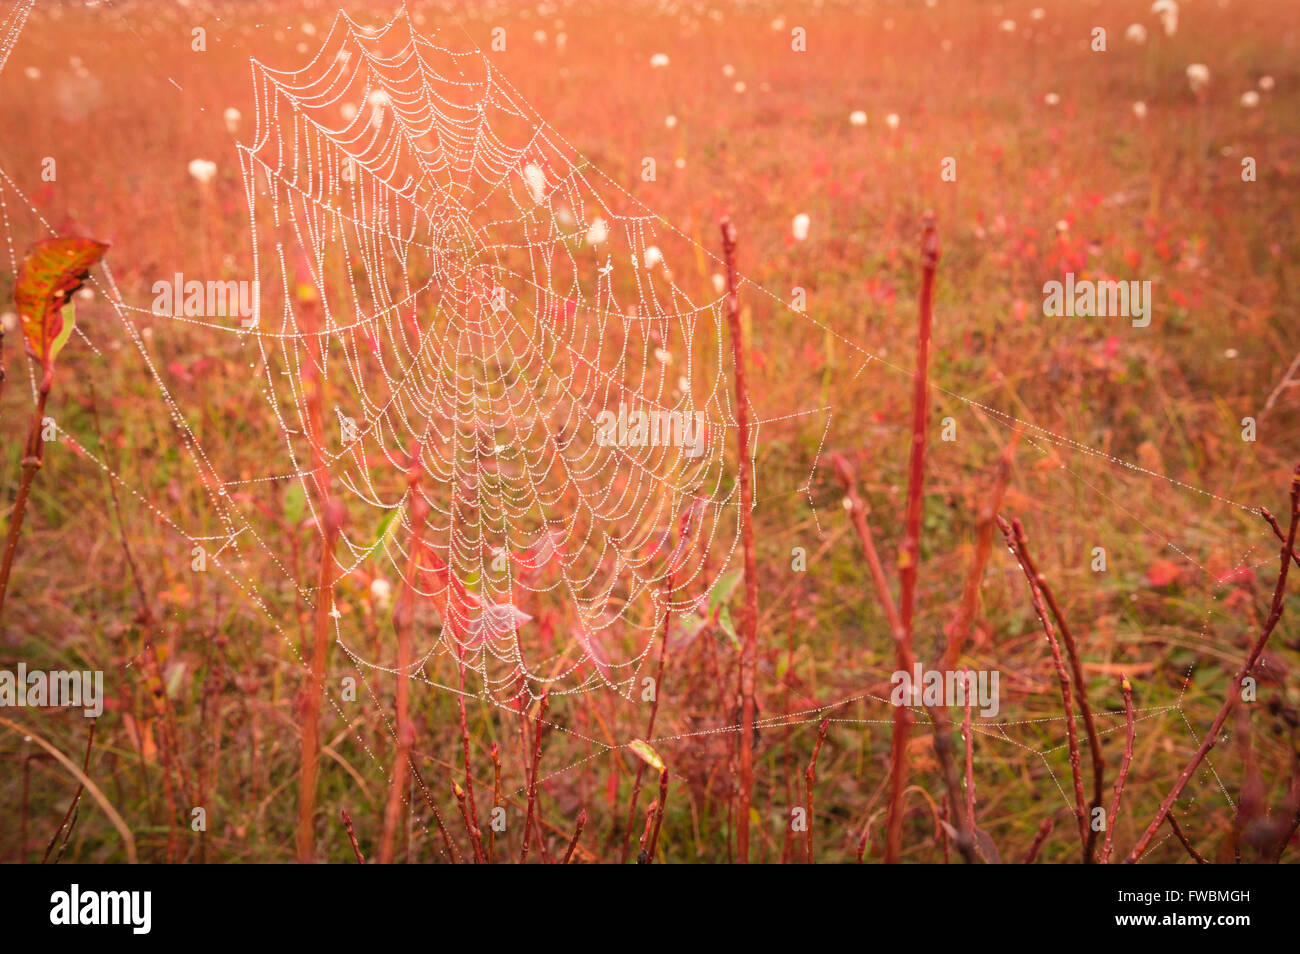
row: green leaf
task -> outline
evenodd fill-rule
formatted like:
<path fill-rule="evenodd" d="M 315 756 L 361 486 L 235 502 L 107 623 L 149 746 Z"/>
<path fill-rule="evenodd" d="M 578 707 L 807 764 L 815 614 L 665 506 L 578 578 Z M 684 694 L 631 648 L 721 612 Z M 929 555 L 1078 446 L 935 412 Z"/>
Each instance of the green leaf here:
<path fill-rule="evenodd" d="M 724 606 L 718 616 L 718 628 L 726 635 L 727 635 L 735 647 L 740 648 L 740 642 L 733 623 L 729 608 Z"/>
<path fill-rule="evenodd" d="M 384 543 L 400 508 L 394 507 L 387 512 L 380 524 L 376 541 L 367 552 L 366 559 L 373 558 L 378 552 Z"/>
<path fill-rule="evenodd" d="M 290 526 L 294 526 L 301 522 L 305 513 L 306 495 L 300 482 L 296 481 L 288 486 L 285 493 L 283 505 L 286 519 Z"/>
<path fill-rule="evenodd" d="M 743 576 L 743 570 L 735 570 L 724 575 L 716 580 L 711 590 L 709 598 L 709 607 L 711 611 L 724 604 L 728 603 L 736 588 Z"/>

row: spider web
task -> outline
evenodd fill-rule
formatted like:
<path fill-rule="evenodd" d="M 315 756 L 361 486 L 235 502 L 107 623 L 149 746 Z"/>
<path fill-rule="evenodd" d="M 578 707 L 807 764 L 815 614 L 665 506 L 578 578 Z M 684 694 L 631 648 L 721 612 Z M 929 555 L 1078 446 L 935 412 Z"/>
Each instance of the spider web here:
<path fill-rule="evenodd" d="M 254 60 L 256 133 L 239 148 L 252 225 L 258 304 L 244 337 L 296 478 L 314 511 L 327 486 L 344 498 L 350 517 L 339 541 L 340 581 L 374 555 L 438 617 L 426 628 L 416 671 L 436 652 L 463 656 L 493 699 L 548 686 L 559 693 L 607 686 L 627 695 L 666 610 L 688 608 L 687 591 L 727 562 L 736 545 L 738 491 L 724 451 L 736 438 L 727 385 L 721 297 L 697 302 L 679 285 L 671 266 L 689 253 L 676 235 L 658 236 L 655 218 L 592 182 L 583 160 L 516 96 L 481 52 L 452 50 L 417 34 L 403 14 L 381 28 L 362 28 L 341 12 L 314 59 L 300 71 L 282 73 Z M 328 396 L 322 466 L 312 463 L 310 399 L 317 386 Z M 360 665 L 385 666 L 367 656 L 336 628 L 337 641 Z"/>
<path fill-rule="evenodd" d="M 263 297 L 244 342 L 265 380 L 270 426 L 282 433 L 293 471 L 245 481 L 222 481 L 164 382 L 130 313 L 152 311 L 124 303 L 106 263 L 91 283 L 104 294 L 151 374 L 225 534 L 197 537 L 74 436 L 59 429 L 63 442 L 94 463 L 185 543 L 217 540 L 234 555 L 216 564 L 294 648 L 267 599 L 272 584 L 242 577 L 241 537 L 272 547 L 227 486 L 297 480 L 309 504 L 319 477 L 342 486 L 357 513 L 379 522 L 369 534 L 358 516 L 342 544 L 350 555 L 340 580 L 373 553 L 386 556 L 400 579 L 415 540 L 447 566 L 445 583 L 436 572 L 415 577 L 413 588 L 446 611 L 429 654 L 467 647 L 488 687 L 502 687 L 521 677 L 578 691 L 608 685 L 626 693 L 654 635 L 655 607 L 685 608 L 688 580 L 713 576 L 735 547 L 732 488 L 720 461 L 733 423 L 722 381 L 721 300 L 692 305 L 667 266 L 699 251 L 616 189 L 596 190 L 589 178 L 601 175 L 541 121 L 477 52 L 455 52 L 416 36 L 402 13 L 385 28 L 367 31 L 340 13 L 320 54 L 303 70 L 284 74 L 253 61 L 259 118 L 254 143 L 240 147 Z M 604 446 L 593 439 L 595 412 L 616 399 L 705 412 L 706 452 L 698 459 L 671 447 Z M 932 384 L 1004 425 L 1023 424 L 1038 441 L 1248 510 L 1244 505 L 1152 471 Z M 328 382 L 340 426 L 325 475 L 310 468 L 304 399 L 314 375 Z M 521 433 L 535 438 L 515 445 L 547 463 L 587 462 L 582 481 L 565 471 L 507 469 L 504 478 L 465 489 L 446 475 L 496 475 L 502 467 L 496 437 Z M 513 631 L 518 607 L 531 598 L 602 624 L 547 641 L 547 608 Z M 419 530 L 410 521 L 406 473 L 414 445 L 430 469 L 423 493 L 437 517 Z M 11 178 L 0 168 L 0 218 L 16 271 L 9 194 L 51 235 L 55 231 Z M 765 726 L 809 724 L 862 699 L 886 700 L 867 694 L 759 720 Z M 26 0 L 0 19 L 0 69 L 34 3 Z M 546 775 L 550 779 L 622 746 L 591 740 L 596 753 Z M 872 364 L 907 372 L 837 333 L 835 337 Z M 488 526 L 477 514 L 486 502 L 517 521 Z M 632 492 L 642 510 L 616 507 L 605 490 Z M 688 552 L 671 538 L 684 521 L 698 545 Z M 301 597 L 312 598 L 283 559 L 271 554 Z M 553 412 L 544 421 L 512 412 L 537 404 Z M 553 496 L 509 497 L 503 491 L 541 488 Z M 993 728 L 981 733 L 1048 755 Z M 349 414 L 361 421 L 350 441 L 341 440 Z M 690 740 L 687 733 L 654 737 L 655 744 Z M 834 718 L 853 725 L 889 720 Z M 100 353 L 79 326 L 78 340 Z M 597 511 L 580 490 L 609 507 Z M 738 732 L 730 724 L 704 732 Z"/>

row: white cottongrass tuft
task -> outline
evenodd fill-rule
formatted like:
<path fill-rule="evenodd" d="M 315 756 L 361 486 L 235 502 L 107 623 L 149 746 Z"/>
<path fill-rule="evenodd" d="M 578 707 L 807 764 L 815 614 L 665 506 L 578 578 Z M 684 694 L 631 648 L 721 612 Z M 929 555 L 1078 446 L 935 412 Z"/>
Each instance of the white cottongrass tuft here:
<path fill-rule="evenodd" d="M 855 110 L 850 113 L 849 120 L 850 124 L 856 126 L 866 126 L 868 119 L 867 112 L 860 110 Z"/>
<path fill-rule="evenodd" d="M 41 71 L 36 66 L 28 66 L 25 70 L 25 74 L 28 79 L 34 81 L 39 79 L 41 75 Z"/>
<path fill-rule="evenodd" d="M 678 125 L 678 120 L 676 116 L 671 114 L 665 117 L 665 126 L 670 129 L 674 128 Z"/>
<path fill-rule="evenodd" d="M 606 240 L 608 236 L 608 229 L 607 225 L 603 219 L 598 217 L 591 222 L 586 235 L 586 243 L 590 245 L 598 244 Z"/>
<path fill-rule="evenodd" d="M 806 213 L 801 212 L 793 217 L 791 231 L 793 236 L 796 241 L 805 241 L 808 237 L 811 221 L 810 216 Z"/>
<path fill-rule="evenodd" d="M 1146 42 L 1148 34 L 1144 25 L 1140 23 L 1134 22 L 1128 26 L 1125 32 L 1125 40 L 1132 43 L 1140 45 Z"/>
<path fill-rule="evenodd" d="M 1135 101 L 1132 105 L 1132 110 L 1136 118 L 1143 119 L 1148 115 L 1148 109 L 1146 103 L 1143 101 Z"/>
<path fill-rule="evenodd" d="M 1005 19 L 1000 22 L 999 27 L 1003 32 L 1010 33 L 1014 33 L 1016 29 L 1016 24 L 1014 20 L 1009 19 Z"/>
<path fill-rule="evenodd" d="M 346 101 L 340 108 L 340 112 L 344 120 L 349 122 L 356 117 L 358 110 L 356 105 Z"/>
<path fill-rule="evenodd" d="M 1240 102 L 1241 106 L 1245 108 L 1254 108 L 1258 106 L 1260 102 L 1260 96 L 1258 92 L 1254 90 L 1248 90 L 1241 95 Z"/>
<path fill-rule="evenodd" d="M 899 128 L 901 121 L 897 113 L 889 113 L 884 120 L 890 130 L 896 130 Z"/>
<path fill-rule="evenodd" d="M 646 248 L 644 254 L 644 264 L 647 269 L 652 268 L 656 265 L 663 262 L 663 254 L 657 246 L 651 245 Z"/>
<path fill-rule="evenodd" d="M 1176 0 L 1157 0 L 1151 7 L 1151 12 L 1159 16 L 1167 36 L 1172 36 L 1176 33 L 1178 25 L 1179 6 Z"/>
<path fill-rule="evenodd" d="M 370 594 L 376 605 L 383 607 L 387 607 L 391 601 L 392 587 L 390 583 L 382 578 L 376 577 L 372 582 L 370 586 Z"/>
<path fill-rule="evenodd" d="M 228 107 L 223 114 L 223 119 L 227 129 L 232 134 L 237 132 L 242 115 L 238 109 L 234 107 Z"/>
<path fill-rule="evenodd" d="M 1271 91 L 1275 86 L 1275 79 L 1270 75 L 1264 75 L 1258 81 L 1258 86 L 1260 90 L 1267 91 Z"/>
<path fill-rule="evenodd" d="M 198 182 L 205 185 L 210 182 L 215 177 L 217 170 L 216 163 L 208 160 L 200 159 L 195 158 L 188 165 L 188 172 Z"/>
<path fill-rule="evenodd" d="M 1210 73 L 1209 69 L 1205 64 L 1199 63 L 1192 63 L 1186 69 L 1186 74 L 1190 88 L 1195 93 L 1199 92 L 1210 82 Z"/>
<path fill-rule="evenodd" d="M 721 295 L 727 291 L 727 286 L 725 277 L 720 273 L 713 273 L 711 279 L 713 288 L 716 294 Z"/>
<path fill-rule="evenodd" d="M 669 64 L 669 57 L 663 53 L 655 53 L 650 59 L 650 66 L 653 68 L 666 68 Z"/>
<path fill-rule="evenodd" d="M 1057 106 L 1060 102 L 1060 95 L 1054 92 L 1048 92 L 1044 97 L 1044 103 L 1049 106 Z"/>

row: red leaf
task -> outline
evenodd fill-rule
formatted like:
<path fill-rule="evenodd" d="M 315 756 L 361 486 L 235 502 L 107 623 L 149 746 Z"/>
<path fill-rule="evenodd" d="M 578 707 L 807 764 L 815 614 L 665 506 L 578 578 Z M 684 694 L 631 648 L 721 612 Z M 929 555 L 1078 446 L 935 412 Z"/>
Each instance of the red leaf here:
<path fill-rule="evenodd" d="M 49 368 L 61 347 L 61 338 L 66 338 L 62 309 L 84 282 L 89 269 L 101 259 L 108 246 L 95 240 L 77 237 L 43 239 L 33 245 L 20 265 L 14 291 L 14 300 L 20 315 L 23 331 L 33 355 Z"/>
<path fill-rule="evenodd" d="M 1149 584 L 1154 587 L 1163 587 L 1174 583 L 1180 576 L 1182 571 L 1179 564 L 1166 560 L 1156 560 L 1149 567 L 1146 574 Z"/>

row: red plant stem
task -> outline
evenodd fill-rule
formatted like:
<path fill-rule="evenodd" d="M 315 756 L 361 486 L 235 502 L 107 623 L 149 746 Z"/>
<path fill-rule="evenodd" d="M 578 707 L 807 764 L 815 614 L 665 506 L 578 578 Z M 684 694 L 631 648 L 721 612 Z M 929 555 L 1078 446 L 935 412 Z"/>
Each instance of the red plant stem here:
<path fill-rule="evenodd" d="M 541 735 L 542 723 L 549 700 L 549 689 L 544 689 L 540 698 L 538 711 L 535 722 L 534 743 L 529 773 L 528 796 L 525 827 L 523 836 L 520 860 L 521 864 L 525 862 L 528 854 L 537 798 L 538 779 L 541 750 Z M 541 836 L 539 831 L 539 841 Z"/>
<path fill-rule="evenodd" d="M 493 806 L 492 817 L 489 823 L 487 855 L 489 862 L 495 862 L 494 850 L 496 829 L 492 823 L 495 819 L 496 809 L 500 806 L 501 798 L 501 765 L 499 747 L 495 740 L 491 745 L 490 750 L 494 768 L 493 791 Z"/>
<path fill-rule="evenodd" d="M 365 860 L 358 843 L 352 821 L 346 809 L 341 809 L 341 814 L 345 829 L 348 836 L 358 864 L 364 864 Z"/>
<path fill-rule="evenodd" d="M 1285 852 L 1300 825 L 1300 757 L 1297 757 L 1295 770 L 1293 774 L 1287 798 L 1283 804 L 1284 810 L 1290 812 L 1292 816 L 1291 821 L 1281 833 L 1274 853 L 1273 862 L 1280 863 Z"/>
<path fill-rule="evenodd" d="M 1285 586 L 1293 555 L 1300 507 L 1300 467 L 1292 479 L 1290 494 L 1290 523 L 1286 539 L 1280 552 L 1280 567 L 1269 615 L 1245 662 L 1235 675 L 1226 698 L 1210 728 L 1206 733 L 1200 745 L 1161 804 L 1155 816 L 1141 837 L 1125 858 L 1125 863 L 1133 863 L 1141 856 L 1196 769 L 1216 743 L 1226 719 L 1240 699 L 1241 683 L 1254 669 L 1282 615 Z"/>
<path fill-rule="evenodd" d="M 300 723 L 301 751 L 301 768 L 299 780 L 299 811 L 297 837 L 297 855 L 299 863 L 315 863 L 315 807 L 320 756 L 319 721 L 323 695 L 330 623 L 334 610 L 333 589 L 335 572 L 334 549 L 344 513 L 342 506 L 332 499 L 324 445 L 323 414 L 323 374 L 324 356 L 322 352 L 317 370 L 304 381 L 314 479 L 320 498 L 317 516 L 321 526 L 322 543 L 318 576 L 309 680 Z M 310 313 L 305 317 L 309 324 L 314 323 L 314 317 Z"/>
<path fill-rule="evenodd" d="M 975 693 L 975 675 L 967 669 L 964 697 L 965 702 L 962 727 L 962 735 L 964 746 L 965 772 L 965 803 L 967 824 L 972 834 L 976 829 L 975 803 L 976 799 L 975 784 L 973 768 L 973 740 L 972 711 L 973 697 Z"/>
<path fill-rule="evenodd" d="M 1208 864 L 1207 860 L 1192 846 L 1178 824 L 1174 815 L 1171 812 L 1166 818 L 1176 836 L 1197 864 Z"/>
<path fill-rule="evenodd" d="M 462 862 L 462 857 L 455 843 L 450 837 L 442 818 L 414 761 L 409 765 L 413 776 L 422 796 L 434 819 L 452 862 L 458 864 Z"/>
<path fill-rule="evenodd" d="M 648 864 L 653 862 L 662 822 L 665 811 L 669 776 L 668 771 L 665 769 L 660 771 L 658 798 L 654 813 L 654 820 L 651 835 L 645 853 L 644 863 Z"/>
<path fill-rule="evenodd" d="M 383 831 L 380 841 L 380 864 L 392 864 L 396 854 L 396 834 L 402 819 L 402 805 L 406 802 L 408 767 L 411 762 L 411 751 L 415 745 L 415 730 L 411 723 L 411 662 L 415 623 L 415 582 L 419 572 L 419 542 L 415 538 L 407 559 L 406 580 L 393 614 L 393 622 L 398 633 L 398 681 L 396 685 L 396 745 L 393 755 L 393 774 L 389 778 L 389 794 L 383 810 Z M 419 534 L 424 521 L 421 516 L 416 522 L 415 535 Z M 420 497 L 412 494 L 412 502 Z"/>
<path fill-rule="evenodd" d="M 653 736 L 668 649 L 669 626 L 671 617 L 670 605 L 673 595 L 673 581 L 670 573 L 666 582 L 666 596 L 662 643 L 654 685 L 654 696 L 651 703 L 646 732 L 643 738 L 650 740 Z M 624 841 L 619 864 L 626 864 L 630 851 L 630 835 L 634 824 L 636 808 L 647 763 L 638 758 L 628 815 L 624 833 Z"/>
<path fill-rule="evenodd" d="M 836 453 L 832 455 L 833 467 L 850 503 L 850 516 L 861 544 L 864 556 L 868 564 L 882 609 L 896 641 L 901 640 L 902 624 L 865 515 L 865 507 L 856 490 L 855 477 L 852 467 L 842 454 Z M 934 746 L 949 799 L 953 807 L 961 804 L 960 780 L 951 753 L 951 723 L 943 706 L 927 707 L 926 710 L 935 726 Z M 960 811 L 956 813 L 957 846 L 967 864 L 975 862 L 973 840 Z"/>
<path fill-rule="evenodd" d="M 397 736 L 393 766 L 386 802 L 378 863 L 391 864 L 395 860 L 397 835 L 404 813 L 403 809 L 407 799 L 409 772 L 414 744 L 414 729 L 410 716 L 410 683 L 413 652 L 416 592 L 415 583 L 419 576 L 420 536 L 430 509 L 418 492 L 420 472 L 418 456 L 408 475 L 408 493 L 412 523 L 412 535 L 402 590 L 394 614 L 394 622 L 397 635 L 397 676 L 395 698 Z"/>
<path fill-rule="evenodd" d="M 723 218 L 721 226 L 728 290 L 726 311 L 732 343 L 735 381 L 741 535 L 744 557 L 745 608 L 741 624 L 742 643 L 739 676 L 741 703 L 739 801 L 737 813 L 737 859 L 741 864 L 749 862 L 750 820 L 753 784 L 753 746 L 756 680 L 758 595 L 753 533 L 753 493 L 751 483 L 751 452 L 749 440 L 749 402 L 745 366 L 745 350 L 739 313 L 738 284 L 735 256 L 737 237 L 735 226 L 728 218 Z"/>
<path fill-rule="evenodd" d="M 43 384 L 38 392 L 37 403 L 30 420 L 28 434 L 21 463 L 21 472 L 18 490 L 10 517 L 8 532 L 0 572 L 0 615 L 2 615 L 10 576 L 18 542 L 27 502 L 36 471 L 42 466 L 43 441 L 41 437 L 42 422 L 50 388 Z"/>
<path fill-rule="evenodd" d="M 1261 507 L 1260 510 L 1261 515 L 1270 526 L 1275 535 L 1280 542 L 1285 542 L 1286 538 L 1278 523 L 1271 513 L 1265 508 Z M 1291 554 L 1293 561 L 1297 567 L 1300 567 L 1300 555 L 1293 549 Z"/>
<path fill-rule="evenodd" d="M 464 687 L 464 676 L 465 670 L 462 645 L 457 640 L 456 649 L 458 680 L 458 690 L 457 695 L 465 774 L 465 785 L 470 835 L 475 856 L 482 863 L 487 863 L 487 858 L 482 844 L 473 784 L 470 748 L 470 736 L 467 723 Z"/>
<path fill-rule="evenodd" d="M 816 765 L 818 756 L 827 734 L 830 721 L 829 716 L 823 720 L 820 726 L 811 759 L 805 771 L 806 793 L 805 811 L 806 815 L 806 864 L 814 864 L 813 843 L 813 829 L 814 789 L 816 777 Z"/>
<path fill-rule="evenodd" d="M 947 642 L 938 668 L 949 671 L 956 667 L 966 641 L 970 636 L 978 610 L 980 586 L 992 551 L 993 536 L 996 528 L 995 517 L 1001 506 L 1009 479 L 1015 449 L 1023 427 L 1017 429 L 1012 439 L 999 458 L 987 496 L 981 503 L 977 518 L 975 548 L 963 587 L 958 613 L 952 624 Z"/>
<path fill-rule="evenodd" d="M 1105 762 L 1090 706 L 1088 702 L 1083 670 L 1078 654 L 1077 643 L 1064 615 L 1044 574 L 1040 572 L 1031 555 L 1023 529 L 1017 521 L 1016 526 L 1019 548 L 1019 555 L 1025 568 L 1035 581 L 1050 610 L 1065 644 L 1066 654 L 1071 666 L 1076 696 L 1089 746 L 1093 780 L 1093 797 L 1089 809 L 1090 816 L 1103 802 Z M 1090 827 L 1085 861 L 1092 862 L 1098 832 Z"/>
<path fill-rule="evenodd" d="M 1023 555 L 1024 532 L 1017 519 L 1014 524 L 1009 524 L 999 515 L 997 521 L 1027 580 L 1034 609 L 1040 621 L 1049 644 L 1057 674 L 1065 712 L 1070 763 L 1075 793 L 1075 813 L 1078 826 L 1082 852 L 1085 863 L 1089 861 L 1088 849 L 1090 842 L 1085 815 L 1077 725 L 1071 695 L 1070 684 L 1050 617 L 1043 603 L 1037 581 Z"/>
<path fill-rule="evenodd" d="M 927 212 L 924 218 L 921 248 L 922 281 L 916 363 L 914 375 L 912 429 L 907 505 L 904 522 L 904 536 L 899 555 L 900 602 L 899 612 L 902 629 L 896 644 L 896 669 L 911 673 L 913 666 L 913 635 L 916 585 L 919 559 L 929 395 L 928 371 L 933 313 L 933 288 L 940 250 L 934 214 Z M 903 795 L 907 781 L 907 740 L 910 732 L 911 714 L 907 707 L 895 707 L 891 749 L 890 792 L 887 817 L 885 863 L 896 863 L 900 860 L 903 813 Z"/>
<path fill-rule="evenodd" d="M 1115 783 L 1110 815 L 1107 820 L 1106 835 L 1100 857 L 1100 863 L 1104 864 L 1108 863 L 1116 824 L 1119 814 L 1123 789 L 1125 785 L 1134 750 L 1135 724 L 1131 682 L 1125 676 L 1121 676 L 1121 687 L 1124 695 L 1126 719 L 1126 738 L 1124 751 L 1118 776 Z"/>
<path fill-rule="evenodd" d="M 1021 864 L 1030 864 L 1034 862 L 1043 843 L 1054 827 L 1054 821 L 1049 817 L 1042 820 L 1030 848 L 1022 860 Z"/>
<path fill-rule="evenodd" d="M 950 864 L 949 838 L 945 827 L 940 824 L 939 829 L 940 840 L 944 864 Z M 940 816 L 941 820 L 948 821 L 950 815 L 948 795 L 945 793 L 942 798 Z"/>
<path fill-rule="evenodd" d="M 487 861 L 481 841 L 481 836 L 476 819 L 472 817 L 467 801 L 466 791 L 453 779 L 452 783 L 453 793 L 457 801 L 459 810 L 470 838 L 475 857 L 476 863 L 486 865 Z"/>
<path fill-rule="evenodd" d="M 570 863 L 576 849 L 587 820 L 585 809 L 580 809 L 576 822 L 575 830 L 564 855 L 561 863 L 566 865 Z"/>

